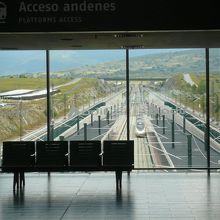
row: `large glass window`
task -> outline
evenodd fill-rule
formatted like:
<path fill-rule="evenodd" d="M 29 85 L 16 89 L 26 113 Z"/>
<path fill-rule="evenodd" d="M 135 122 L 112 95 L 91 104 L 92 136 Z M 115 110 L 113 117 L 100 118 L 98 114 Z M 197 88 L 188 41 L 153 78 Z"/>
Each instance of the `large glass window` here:
<path fill-rule="evenodd" d="M 135 143 L 134 156 L 135 168 L 158 168 L 162 169 L 173 168 L 208 168 L 208 154 L 207 135 L 210 135 L 210 168 L 220 168 L 220 115 L 219 111 L 220 85 L 220 49 L 214 48 L 209 50 L 210 54 L 209 65 L 210 69 L 209 82 L 209 97 L 207 97 L 207 88 L 205 49 L 189 49 L 133 49 L 129 50 L 129 83 L 126 82 L 126 50 L 121 50 L 57 51 L 53 50 L 49 51 L 50 64 L 49 79 L 50 83 L 49 96 L 47 96 L 46 65 L 46 51 L 0 51 L 0 120 L 1 124 L 0 133 L 0 147 L 5 140 L 47 140 L 47 118 L 49 110 L 51 116 L 49 123 L 51 140 L 127 140 L 128 136 Z M 210 133 L 207 134 L 206 120 L 208 104 L 208 100 L 210 117 Z M 129 98 L 129 110 L 127 106 L 127 94 Z M 129 118 L 129 136 L 127 128 Z M 50 109 L 47 109 L 49 99 Z"/>
<path fill-rule="evenodd" d="M 50 63 L 51 71 L 50 75 L 51 91 L 51 107 L 52 111 L 51 122 L 51 131 L 54 140 L 64 139 L 67 140 L 99 140 L 121 138 L 120 131 L 126 122 L 125 101 L 125 70 L 124 51 L 120 50 L 94 50 L 92 51 L 50 51 Z"/>
<path fill-rule="evenodd" d="M 210 154 L 210 166 L 219 168 L 220 166 L 220 120 L 220 108 L 220 77 L 220 49 L 218 48 L 214 48 L 209 50 L 211 52 L 209 53 L 210 59 L 210 78 L 209 76 L 210 88 L 209 92 L 210 94 L 209 102 L 210 112 L 210 145 L 211 149 Z"/>
<path fill-rule="evenodd" d="M 131 101 L 131 124 L 130 128 L 135 144 L 135 167 L 140 168 L 202 168 L 207 167 L 207 151 L 205 141 L 206 90 L 205 65 L 205 49 L 189 49 L 161 50 L 145 50 L 145 56 L 130 58 L 130 84 L 131 93 L 130 97 Z M 131 55 L 135 55 L 136 50 L 130 52 Z"/>
<path fill-rule="evenodd" d="M 46 132 L 46 108 L 46 90 L 45 57 L 45 51 L 1 51 L 0 54 L 0 125 L 0 138 L 1 146 L 3 141 L 10 140 L 34 140 Z"/>

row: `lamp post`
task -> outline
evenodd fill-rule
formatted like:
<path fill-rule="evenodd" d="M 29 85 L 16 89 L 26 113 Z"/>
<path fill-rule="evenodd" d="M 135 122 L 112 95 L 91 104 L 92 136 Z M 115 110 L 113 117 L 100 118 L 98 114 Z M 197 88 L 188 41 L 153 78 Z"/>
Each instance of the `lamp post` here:
<path fill-rule="evenodd" d="M 215 98 L 215 87 L 214 80 L 210 81 L 212 82 L 211 90 L 212 88 L 211 94 L 212 100 L 211 98 L 212 102 L 212 106 L 211 104 L 212 108 L 211 106 L 212 112 L 212 116 L 214 119 L 215 111 L 215 100 L 214 102 Z"/>
<path fill-rule="evenodd" d="M 66 119 L 67 108 L 66 107 L 67 102 L 65 101 L 67 101 L 66 98 L 66 94 L 64 94 L 64 119 Z"/>
<path fill-rule="evenodd" d="M 202 96 L 201 101 L 202 113 L 204 119 L 205 116 L 205 105 L 206 99 L 206 95 L 205 92 Z"/>
<path fill-rule="evenodd" d="M 195 100 L 192 101 L 193 112 L 194 114 L 195 109 L 194 104 Z"/>
<path fill-rule="evenodd" d="M 217 124 L 219 124 L 219 97 L 217 93 L 215 95 L 215 103 L 216 107 L 215 105 L 216 120 Z"/>

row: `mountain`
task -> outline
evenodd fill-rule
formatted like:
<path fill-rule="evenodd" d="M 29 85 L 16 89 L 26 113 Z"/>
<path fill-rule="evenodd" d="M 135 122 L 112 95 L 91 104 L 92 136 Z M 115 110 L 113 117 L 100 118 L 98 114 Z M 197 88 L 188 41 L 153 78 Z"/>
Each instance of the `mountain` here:
<path fill-rule="evenodd" d="M 125 57 L 125 50 L 79 50 L 65 51 L 59 50 L 55 51 L 51 50 L 50 53 L 50 68 L 53 72 L 88 66 L 109 61 L 114 61 L 122 59 Z M 12 75 L 28 73 L 34 73 L 45 72 L 46 65 L 45 58 L 46 60 L 46 55 L 45 51 L 31 51 L 25 50 L 27 51 L 0 51 L 0 75 Z M 138 50 L 133 53 L 132 56 L 136 56 L 146 54 L 146 51 Z M 158 53 L 162 50 L 155 50 L 150 53 Z"/>
<path fill-rule="evenodd" d="M 165 53 L 150 54 L 142 56 L 131 57 L 129 63 L 130 77 L 142 77 L 167 76 L 171 76 L 178 73 L 194 73 L 196 74 L 205 73 L 205 49 L 191 49 L 193 50 L 169 51 Z M 123 60 L 120 60 L 112 62 L 108 62 L 86 67 L 73 69 L 68 72 L 69 75 L 78 77 L 82 75 L 88 77 L 115 77 L 113 78 L 121 77 L 125 77 L 126 67 L 124 58 Z M 216 49 L 212 49 L 210 52 L 210 73 L 220 73 L 220 52 Z"/>
<path fill-rule="evenodd" d="M 53 73 L 57 71 L 57 75 L 67 75 L 73 77 L 79 76 L 94 77 L 108 76 L 109 77 L 125 76 L 125 50 L 91 50 L 87 51 L 50 51 L 50 69 Z M 130 70 L 130 74 L 134 77 L 145 76 L 143 75 L 151 76 L 157 74 L 161 76 L 169 74 L 184 73 L 205 73 L 205 49 L 150 49 L 148 50 L 130 50 L 130 60 L 129 64 Z M 34 73 L 37 75 L 45 72 L 46 65 L 45 62 L 45 51 L 2 51 L 0 54 L 0 75 L 11 75 L 29 73 Z M 220 72 L 220 53 L 218 49 L 210 49 L 210 71 L 216 72 Z"/>
<path fill-rule="evenodd" d="M 205 73 L 205 49 L 192 49 L 172 52 L 174 51 L 170 51 L 166 53 L 152 54 L 136 57 L 132 57 L 129 62 L 130 76 L 133 77 L 145 77 L 159 76 L 171 76 L 178 73 L 194 73 L 196 74 Z M 94 76 L 102 75 L 111 77 L 124 76 L 125 78 L 125 60 L 121 60 L 121 61 L 105 63 L 97 65 L 94 67 L 89 67 L 83 70 L 84 73 L 91 74 Z M 210 73 L 220 73 L 220 49 L 210 49 Z M 77 72 L 75 69 L 72 73 Z M 81 74 L 83 73 L 81 70 Z"/>
<path fill-rule="evenodd" d="M 58 71 L 91 65 L 108 61 L 112 61 L 122 59 L 123 55 L 122 51 L 110 50 L 108 51 L 104 50 L 94 51 L 96 50 L 84 51 L 64 51 L 58 50 L 60 51 L 50 51 L 50 67 L 51 71 Z M 45 72 L 46 66 L 46 55 L 45 51 L 0 51 L 0 75 L 12 75 L 28 73 L 34 73 Z"/>

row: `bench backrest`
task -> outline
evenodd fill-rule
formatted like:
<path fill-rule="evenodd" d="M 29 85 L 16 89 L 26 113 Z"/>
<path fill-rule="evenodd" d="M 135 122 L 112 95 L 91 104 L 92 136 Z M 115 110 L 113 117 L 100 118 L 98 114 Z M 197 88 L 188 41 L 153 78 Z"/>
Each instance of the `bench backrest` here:
<path fill-rule="evenodd" d="M 67 158 L 68 150 L 68 142 L 66 141 L 37 141 L 36 144 L 36 153 L 37 151 L 36 158 L 36 165 L 39 166 L 67 166 L 68 164 L 68 156 Z"/>
<path fill-rule="evenodd" d="M 134 141 L 122 141 L 103 141 L 103 153 L 101 147 L 101 141 L 35 141 L 23 141 L 3 142 L 3 166 L 12 167 L 22 167 L 20 166 L 28 167 L 32 166 L 41 167 L 66 167 L 68 166 L 78 168 L 85 168 L 89 167 L 94 168 L 108 167 L 115 168 L 113 167 L 133 168 L 134 164 Z M 36 152 L 35 149 L 35 142 L 36 144 Z M 68 148 L 68 142 L 69 144 L 69 151 Z M 36 158 L 33 156 L 36 155 Z"/>
<path fill-rule="evenodd" d="M 133 140 L 127 141 L 121 140 L 113 141 L 105 140 L 107 141 L 103 141 L 103 153 L 104 151 L 103 158 L 103 166 L 117 166 L 126 167 L 128 166 L 133 167 L 134 163 L 134 142 Z"/>
<path fill-rule="evenodd" d="M 33 166 L 35 161 L 34 160 L 35 147 L 35 143 L 30 141 L 9 141 L 7 142 L 3 142 L 3 159 L 2 164 L 3 166 L 12 167 L 21 167 L 25 166 L 26 167 Z"/>
<path fill-rule="evenodd" d="M 101 159 L 100 155 L 101 151 L 101 141 L 70 141 L 70 166 L 79 167 L 100 167 L 101 165 Z"/>

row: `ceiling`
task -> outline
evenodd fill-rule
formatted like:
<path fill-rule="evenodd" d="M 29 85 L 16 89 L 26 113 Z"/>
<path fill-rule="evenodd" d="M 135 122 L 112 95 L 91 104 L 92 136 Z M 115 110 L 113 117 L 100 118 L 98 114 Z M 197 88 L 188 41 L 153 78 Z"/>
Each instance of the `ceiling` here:
<path fill-rule="evenodd" d="M 106 49 L 119 49 L 128 48 L 132 49 L 163 48 L 203 48 L 207 47 L 214 48 L 220 47 L 220 30 L 205 31 L 201 30 L 202 31 L 159 31 L 137 32 L 105 32 L 63 33 L 0 33 L 0 50 L 46 50 L 44 49 L 53 50 L 61 50 Z"/>

